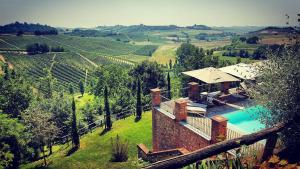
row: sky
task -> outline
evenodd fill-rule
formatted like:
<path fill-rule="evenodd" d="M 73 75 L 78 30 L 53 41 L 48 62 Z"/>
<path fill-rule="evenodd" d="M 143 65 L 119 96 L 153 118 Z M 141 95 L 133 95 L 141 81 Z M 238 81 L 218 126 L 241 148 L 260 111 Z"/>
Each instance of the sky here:
<path fill-rule="evenodd" d="M 200 24 L 211 26 L 276 26 L 285 25 L 286 21 L 285 14 L 290 14 L 290 24 L 295 25 L 297 19 L 296 14 L 300 12 L 300 0 L 0 0 L 0 25 L 15 22 L 15 21 L 33 23 L 39 23 L 59 27 L 71 27 L 69 28 L 81 27 L 90 28 L 102 25 L 134 25 L 138 24 L 153 25 L 168 25 L 172 24 L 182 26 Z"/>

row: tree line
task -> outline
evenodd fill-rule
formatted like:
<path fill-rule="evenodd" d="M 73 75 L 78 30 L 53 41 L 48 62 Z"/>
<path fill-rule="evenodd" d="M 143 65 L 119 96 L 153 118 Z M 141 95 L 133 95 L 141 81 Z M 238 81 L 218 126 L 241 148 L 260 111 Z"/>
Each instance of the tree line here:
<path fill-rule="evenodd" d="M 47 25 L 35 24 L 24 22 L 25 23 L 16 22 L 14 23 L 9 24 L 1 26 L 0 27 L 0 34 L 12 34 L 23 35 L 24 33 L 28 33 L 38 35 L 57 35 L 58 33 L 57 29 L 53 27 L 51 27 Z"/>
<path fill-rule="evenodd" d="M 51 47 L 51 49 L 47 44 L 43 43 L 43 44 L 36 43 L 32 44 L 30 44 L 26 46 L 26 52 L 30 55 L 40 54 L 47 53 L 51 51 L 52 52 L 64 52 L 64 48 L 60 46 L 55 47 Z"/>

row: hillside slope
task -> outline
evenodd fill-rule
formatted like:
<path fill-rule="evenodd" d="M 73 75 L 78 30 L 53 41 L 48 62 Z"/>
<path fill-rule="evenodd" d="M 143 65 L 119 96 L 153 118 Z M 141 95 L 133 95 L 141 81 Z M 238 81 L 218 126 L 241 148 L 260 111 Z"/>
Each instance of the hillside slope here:
<path fill-rule="evenodd" d="M 114 122 L 112 130 L 108 132 L 103 135 L 99 134 L 103 131 L 103 128 L 98 128 L 92 133 L 87 134 L 81 138 L 81 146 L 79 150 L 70 156 L 65 155 L 70 148 L 65 145 L 61 146 L 56 146 L 53 155 L 52 155 L 46 159 L 50 162 L 49 168 L 52 169 L 87 168 L 93 168 L 102 169 L 106 168 L 115 169 L 119 169 L 138 168 L 137 159 L 137 149 L 136 145 L 140 143 L 145 143 L 149 147 L 151 147 L 152 130 L 151 115 L 150 111 L 143 114 L 142 118 L 138 123 L 134 122 L 134 116 L 128 117 L 127 119 Z M 111 147 L 111 138 L 116 136 L 119 135 L 121 139 L 126 139 L 129 143 L 129 158 L 127 162 L 110 162 L 111 154 L 110 155 Z M 36 168 L 44 162 L 41 160 L 36 162 L 21 166 L 22 169 L 29 169 Z"/>

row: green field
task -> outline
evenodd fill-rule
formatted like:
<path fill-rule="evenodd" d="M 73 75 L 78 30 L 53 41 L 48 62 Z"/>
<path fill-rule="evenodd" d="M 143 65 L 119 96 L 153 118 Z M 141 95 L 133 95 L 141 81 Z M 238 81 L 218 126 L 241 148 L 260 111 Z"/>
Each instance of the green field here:
<path fill-rule="evenodd" d="M 220 60 L 228 60 L 232 62 L 232 63 L 236 63 L 237 59 L 237 57 L 223 56 L 222 53 L 223 55 L 223 51 L 216 51 L 212 54 L 215 56 L 219 56 Z M 245 63 L 249 63 L 254 62 L 256 61 L 248 58 L 241 58 L 241 62 Z"/>
<path fill-rule="evenodd" d="M 176 56 L 176 51 L 179 46 L 179 44 L 166 44 L 168 45 L 163 45 L 161 46 L 153 53 L 151 59 L 150 57 L 150 61 L 155 61 L 160 64 L 168 64 L 171 59 L 173 62 L 174 63 Z"/>
<path fill-rule="evenodd" d="M 48 162 L 50 163 L 49 168 L 58 169 L 80 168 L 84 169 L 91 168 L 97 168 L 102 169 L 106 168 L 117 169 L 138 168 L 137 153 L 137 149 L 136 144 L 143 143 L 151 149 L 152 128 L 151 117 L 151 112 L 147 112 L 143 114 L 142 118 L 138 123 L 134 122 L 134 116 L 128 117 L 127 119 L 114 122 L 112 130 L 108 132 L 103 135 L 99 134 L 103 131 L 103 128 L 98 128 L 92 133 L 86 135 L 81 138 L 81 146 L 79 150 L 70 156 L 66 156 L 66 152 L 71 148 L 66 145 L 55 146 L 53 155 L 47 158 Z M 129 144 L 129 158 L 127 162 L 110 162 L 111 154 L 110 155 L 111 147 L 111 138 L 117 136 L 115 135 L 119 135 L 123 139 L 128 140 Z M 29 169 L 36 168 L 41 165 L 44 161 L 40 160 L 38 161 L 21 166 L 22 169 Z"/>

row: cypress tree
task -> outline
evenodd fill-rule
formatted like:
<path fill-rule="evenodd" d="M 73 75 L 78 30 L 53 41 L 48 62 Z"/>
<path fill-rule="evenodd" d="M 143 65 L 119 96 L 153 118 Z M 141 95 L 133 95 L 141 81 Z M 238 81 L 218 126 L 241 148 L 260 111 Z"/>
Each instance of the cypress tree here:
<path fill-rule="evenodd" d="M 8 63 L 5 63 L 3 67 L 4 77 L 5 80 L 9 80 L 10 78 L 9 66 Z"/>
<path fill-rule="evenodd" d="M 142 111 L 141 98 L 141 87 L 140 78 L 138 78 L 137 83 L 137 94 L 136 109 L 136 119 L 141 119 L 142 115 Z"/>
<path fill-rule="evenodd" d="M 169 61 L 169 69 L 172 69 L 173 64 L 171 58 Z"/>
<path fill-rule="evenodd" d="M 16 78 L 16 74 L 15 69 L 12 69 L 11 74 L 11 76 L 14 80 Z"/>
<path fill-rule="evenodd" d="M 112 126 L 112 124 L 110 114 L 110 110 L 108 98 L 108 91 L 107 86 L 105 86 L 104 93 L 105 101 L 104 99 L 105 103 L 105 105 L 106 119 L 105 117 L 106 122 L 105 126 L 106 130 L 110 130 Z"/>
<path fill-rule="evenodd" d="M 167 90 L 168 96 L 167 96 L 170 100 L 172 96 L 171 95 L 171 85 L 169 72 L 168 71 L 167 80 Z"/>
<path fill-rule="evenodd" d="M 72 106 L 72 140 L 75 146 L 75 148 L 79 148 L 80 146 L 80 142 L 79 135 L 77 130 L 76 117 L 76 107 L 74 98 L 73 97 Z"/>
<path fill-rule="evenodd" d="M 69 86 L 69 92 L 72 96 L 74 93 L 74 91 L 73 86 L 70 82 L 68 88 Z"/>
<path fill-rule="evenodd" d="M 82 81 L 80 81 L 79 84 L 80 93 L 82 94 L 83 97 L 84 91 L 84 85 Z"/>

